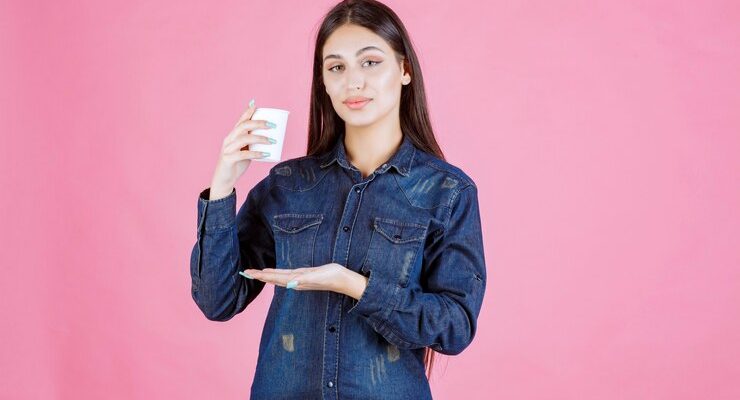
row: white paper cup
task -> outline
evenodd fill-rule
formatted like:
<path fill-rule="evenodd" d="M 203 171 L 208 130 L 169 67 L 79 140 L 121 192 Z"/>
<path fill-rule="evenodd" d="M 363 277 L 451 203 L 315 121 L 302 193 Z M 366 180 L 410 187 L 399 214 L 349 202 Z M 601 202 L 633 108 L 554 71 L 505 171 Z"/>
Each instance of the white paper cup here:
<path fill-rule="evenodd" d="M 287 124 L 288 117 L 290 112 L 286 110 L 274 108 L 257 108 L 250 119 L 255 120 L 265 120 L 273 123 L 277 126 L 274 128 L 259 128 L 251 131 L 251 133 L 268 137 L 276 140 L 276 144 L 270 144 L 256 143 L 248 145 L 250 151 L 256 151 L 269 152 L 271 156 L 265 157 L 259 157 L 251 159 L 251 161 L 280 162 Z"/>

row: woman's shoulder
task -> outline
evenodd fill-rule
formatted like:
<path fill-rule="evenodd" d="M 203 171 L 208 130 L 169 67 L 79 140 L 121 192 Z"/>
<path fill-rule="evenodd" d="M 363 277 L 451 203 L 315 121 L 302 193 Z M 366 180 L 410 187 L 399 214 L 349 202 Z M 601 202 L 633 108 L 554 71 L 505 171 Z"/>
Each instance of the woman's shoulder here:
<path fill-rule="evenodd" d="M 446 182 L 442 185 L 454 186 L 458 189 L 462 189 L 470 185 L 475 186 L 475 182 L 469 174 L 464 171 L 462 167 L 449 161 L 438 158 L 436 155 L 428 153 L 419 149 L 416 149 L 415 159 L 411 171 L 421 175 L 443 175 Z"/>

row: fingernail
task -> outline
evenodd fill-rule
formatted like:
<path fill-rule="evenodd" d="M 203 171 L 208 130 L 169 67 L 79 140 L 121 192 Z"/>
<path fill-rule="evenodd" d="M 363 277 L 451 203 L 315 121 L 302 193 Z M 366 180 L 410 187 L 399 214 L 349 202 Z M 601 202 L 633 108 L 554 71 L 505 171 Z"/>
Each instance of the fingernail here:
<path fill-rule="evenodd" d="M 292 289 L 296 287 L 298 283 L 297 281 L 293 280 L 289 282 L 288 282 L 286 286 L 287 289 Z"/>
<path fill-rule="evenodd" d="M 270 128 L 275 128 L 276 126 L 277 125 L 272 122 L 267 121 L 269 122 L 266 123 L 266 127 L 267 126 Z"/>
<path fill-rule="evenodd" d="M 277 143 L 277 141 L 276 140 L 272 138 L 268 138 L 268 141 L 273 144 Z"/>
<path fill-rule="evenodd" d="M 265 157 L 266 157 L 270 156 L 270 152 L 262 152 L 262 156 Z"/>
<path fill-rule="evenodd" d="M 254 99 L 251 99 L 249 103 L 249 106 L 250 108 L 253 107 L 255 102 Z"/>
<path fill-rule="evenodd" d="M 238 273 L 249 279 L 254 279 L 253 277 L 242 271 L 241 271 Z"/>

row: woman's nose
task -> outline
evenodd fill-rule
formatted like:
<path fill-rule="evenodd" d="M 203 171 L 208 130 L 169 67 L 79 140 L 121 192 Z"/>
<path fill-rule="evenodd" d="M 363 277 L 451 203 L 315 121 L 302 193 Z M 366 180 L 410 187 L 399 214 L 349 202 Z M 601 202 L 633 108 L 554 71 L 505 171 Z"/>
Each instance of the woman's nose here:
<path fill-rule="evenodd" d="M 360 89 L 363 87 L 364 81 L 364 77 L 363 77 L 361 72 L 355 72 L 351 71 L 347 76 L 348 76 L 348 88 L 351 89 Z"/>

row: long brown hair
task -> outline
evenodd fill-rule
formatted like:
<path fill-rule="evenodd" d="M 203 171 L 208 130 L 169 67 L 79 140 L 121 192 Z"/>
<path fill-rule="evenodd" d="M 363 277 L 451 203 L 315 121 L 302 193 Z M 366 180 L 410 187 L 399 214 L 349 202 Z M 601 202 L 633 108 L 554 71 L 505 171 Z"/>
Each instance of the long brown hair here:
<path fill-rule="evenodd" d="M 339 27 L 346 24 L 354 24 L 367 28 L 384 39 L 394 51 L 398 63 L 403 62 L 405 71 L 409 72 L 411 79 L 409 84 L 402 86 L 400 104 L 400 124 L 403 134 L 407 136 L 416 147 L 445 160 L 443 153 L 435 138 L 428 113 L 421 68 L 406 29 L 396 14 L 386 5 L 375 0 L 344 0 L 336 5 L 326 14 L 318 31 L 315 43 L 309 117 L 307 155 L 312 156 L 322 154 L 332 148 L 345 129 L 344 123 L 334 109 L 331 100 L 325 90 L 322 75 L 322 51 L 327 38 Z M 434 361 L 435 351 L 429 347 L 425 347 L 424 361 L 429 380 Z"/>

